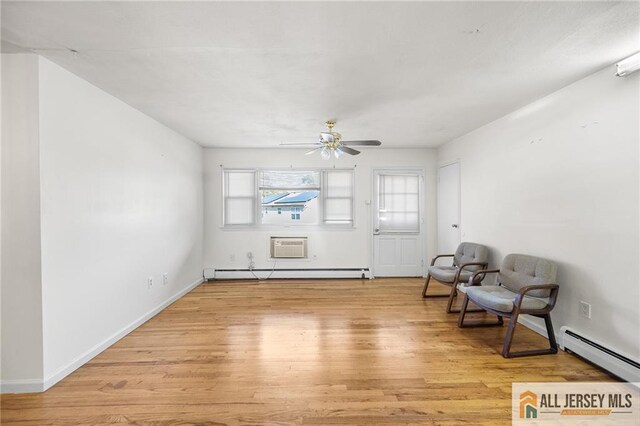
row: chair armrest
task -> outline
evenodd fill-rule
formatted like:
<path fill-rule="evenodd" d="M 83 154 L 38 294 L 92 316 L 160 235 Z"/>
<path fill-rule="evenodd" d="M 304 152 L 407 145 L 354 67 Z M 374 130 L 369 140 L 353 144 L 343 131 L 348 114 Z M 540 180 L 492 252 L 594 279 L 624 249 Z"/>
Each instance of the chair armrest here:
<path fill-rule="evenodd" d="M 472 286 L 474 281 L 475 281 L 477 275 L 484 274 L 492 273 L 496 273 L 500 272 L 500 269 L 488 270 L 484 269 L 486 270 L 480 270 L 473 273 L 468 282 L 465 286 Z"/>
<path fill-rule="evenodd" d="M 559 285 L 555 284 L 542 284 L 540 285 L 535 285 L 525 286 L 520 289 L 516 295 L 514 302 L 514 310 L 519 310 L 523 299 L 526 294 L 527 293 L 533 290 L 550 290 L 548 308 L 552 309 L 555 305 L 559 288 Z"/>
<path fill-rule="evenodd" d="M 487 267 L 487 263 L 485 262 L 468 262 L 470 263 L 466 263 L 459 266 L 460 271 L 461 270 L 468 266 L 481 266 L 486 268 Z"/>
<path fill-rule="evenodd" d="M 459 277 L 462 271 L 465 267 L 472 266 L 480 266 L 484 268 L 485 268 L 489 265 L 485 262 L 470 262 L 458 266 L 454 280 L 455 284 L 459 282 Z M 481 280 L 484 279 L 484 275 Z"/>
<path fill-rule="evenodd" d="M 443 255 L 438 255 L 433 258 L 430 266 L 434 266 L 437 259 L 443 257 L 454 257 L 454 254 L 441 254 Z"/>

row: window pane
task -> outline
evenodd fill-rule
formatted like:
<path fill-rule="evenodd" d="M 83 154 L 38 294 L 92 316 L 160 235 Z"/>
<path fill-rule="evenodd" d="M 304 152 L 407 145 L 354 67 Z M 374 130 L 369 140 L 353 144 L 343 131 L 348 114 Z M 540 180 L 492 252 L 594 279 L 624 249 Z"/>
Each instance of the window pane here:
<path fill-rule="evenodd" d="M 379 178 L 379 230 L 389 232 L 419 232 L 419 176 L 415 175 L 381 175 Z"/>
<path fill-rule="evenodd" d="M 319 213 L 318 202 L 319 191 L 279 190 L 266 189 L 261 191 L 261 198 L 262 202 L 261 207 L 262 217 L 261 219 L 263 224 L 279 225 L 304 224 L 313 224 L 318 222 Z"/>
<path fill-rule="evenodd" d="M 224 175 L 224 225 L 247 225 L 254 224 L 255 222 L 256 172 L 249 170 L 225 170 Z"/>
<path fill-rule="evenodd" d="M 288 189 L 292 190 L 297 189 L 320 189 L 320 173 L 316 171 L 301 171 L 295 170 L 293 171 L 263 171 L 261 174 L 260 185 L 260 189 L 267 189 L 271 188 L 276 189 Z"/>
<path fill-rule="evenodd" d="M 351 197 L 352 193 L 352 181 L 353 173 L 350 171 L 327 171 L 326 188 L 326 197 Z"/>
<path fill-rule="evenodd" d="M 330 198 L 325 200 L 325 221 L 352 221 L 352 202 L 351 198 L 338 198 L 330 199 Z"/>
<path fill-rule="evenodd" d="M 417 213 L 393 212 L 395 213 L 387 213 L 381 214 L 380 221 L 380 229 L 385 231 L 406 232 L 419 232 L 418 222 L 419 214 Z"/>
<path fill-rule="evenodd" d="M 235 225 L 238 224 L 249 224 L 254 223 L 254 213 L 255 209 L 254 198 L 227 198 L 225 204 L 225 224 Z"/>
<path fill-rule="evenodd" d="M 353 223 L 353 196 L 354 192 L 353 183 L 353 170 L 328 170 L 323 172 L 324 176 L 323 180 L 324 184 L 323 188 L 324 194 L 324 219 L 325 223 L 334 223 L 338 222 L 343 223 Z"/>
<path fill-rule="evenodd" d="M 242 196 L 243 197 L 251 196 L 251 197 L 255 196 L 255 172 L 251 171 L 226 171 L 227 183 L 227 196 L 234 197 Z"/>

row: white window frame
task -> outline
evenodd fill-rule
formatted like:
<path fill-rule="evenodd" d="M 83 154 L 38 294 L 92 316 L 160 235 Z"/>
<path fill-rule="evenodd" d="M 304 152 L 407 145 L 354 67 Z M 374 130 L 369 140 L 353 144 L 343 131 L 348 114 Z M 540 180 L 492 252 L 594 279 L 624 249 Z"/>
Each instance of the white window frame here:
<path fill-rule="evenodd" d="M 355 216 L 355 169 L 335 169 L 323 169 L 321 176 L 321 193 L 320 193 L 322 201 L 322 221 L 324 225 L 331 226 L 354 226 Z M 351 196 L 349 197 L 328 197 L 326 187 L 327 189 L 328 174 L 332 172 L 350 172 L 351 176 Z M 327 199 L 346 199 L 350 198 L 351 202 L 351 220 L 347 221 L 343 221 L 327 220 L 326 203 Z"/>
<path fill-rule="evenodd" d="M 356 189 L 355 168 L 316 168 L 310 167 L 288 168 L 227 168 L 221 167 L 221 201 L 222 219 L 221 228 L 226 230 L 241 229 L 288 229 L 293 228 L 297 229 L 314 228 L 347 229 L 356 229 Z M 285 225 L 267 224 L 262 224 L 261 217 L 260 178 L 261 173 L 271 171 L 312 171 L 320 173 L 320 193 L 318 198 L 319 206 L 319 215 L 318 222 L 314 224 L 293 223 Z M 225 216 L 227 195 L 225 178 L 226 172 L 251 172 L 255 173 L 254 194 L 254 222 L 250 224 L 226 224 Z M 332 171 L 350 171 L 352 174 L 352 206 L 351 210 L 352 218 L 351 222 L 326 222 L 324 205 L 326 173 Z"/>
<path fill-rule="evenodd" d="M 256 225 L 258 216 L 256 215 L 259 211 L 256 207 L 257 200 L 256 195 L 258 180 L 258 174 L 255 169 L 244 168 L 240 169 L 222 169 L 222 176 L 221 180 L 222 184 L 222 200 L 221 204 L 222 208 L 222 225 L 226 228 L 241 228 L 252 227 Z M 226 224 L 226 205 L 228 197 L 227 194 L 227 175 L 228 171 L 232 173 L 236 172 L 254 173 L 254 197 L 253 195 L 254 207 L 253 222 L 245 224 Z M 231 197 L 234 198 L 240 198 L 245 199 L 250 197 Z"/>

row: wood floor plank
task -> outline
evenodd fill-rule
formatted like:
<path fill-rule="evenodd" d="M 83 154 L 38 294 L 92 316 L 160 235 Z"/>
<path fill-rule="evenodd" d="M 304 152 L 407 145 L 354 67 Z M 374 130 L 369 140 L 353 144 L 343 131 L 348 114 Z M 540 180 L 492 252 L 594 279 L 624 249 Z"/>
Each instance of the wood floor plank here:
<path fill-rule="evenodd" d="M 247 425 L 334 424 L 443 425 L 466 424 L 481 425 L 510 424 L 511 383 L 515 381 L 615 381 L 611 376 L 568 354 L 504 360 L 499 354 L 506 327 L 463 329 L 456 328 L 457 315 L 444 314 L 446 299 L 421 299 L 421 279 L 378 279 L 374 280 L 347 280 L 214 282 L 203 284 L 86 364 L 45 393 L 1 396 L 1 424 L 41 425 L 160 424 Z M 545 339 L 519 325 L 514 347 L 526 349 L 545 345 Z"/>

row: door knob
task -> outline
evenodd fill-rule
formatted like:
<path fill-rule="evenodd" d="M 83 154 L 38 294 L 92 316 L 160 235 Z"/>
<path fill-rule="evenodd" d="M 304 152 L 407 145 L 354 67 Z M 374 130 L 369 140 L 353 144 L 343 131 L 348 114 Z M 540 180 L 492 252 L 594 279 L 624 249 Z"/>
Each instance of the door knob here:
<path fill-rule="evenodd" d="M 451 224 L 452 228 L 458 228 L 458 224 L 452 224 L 452 226 Z"/>

